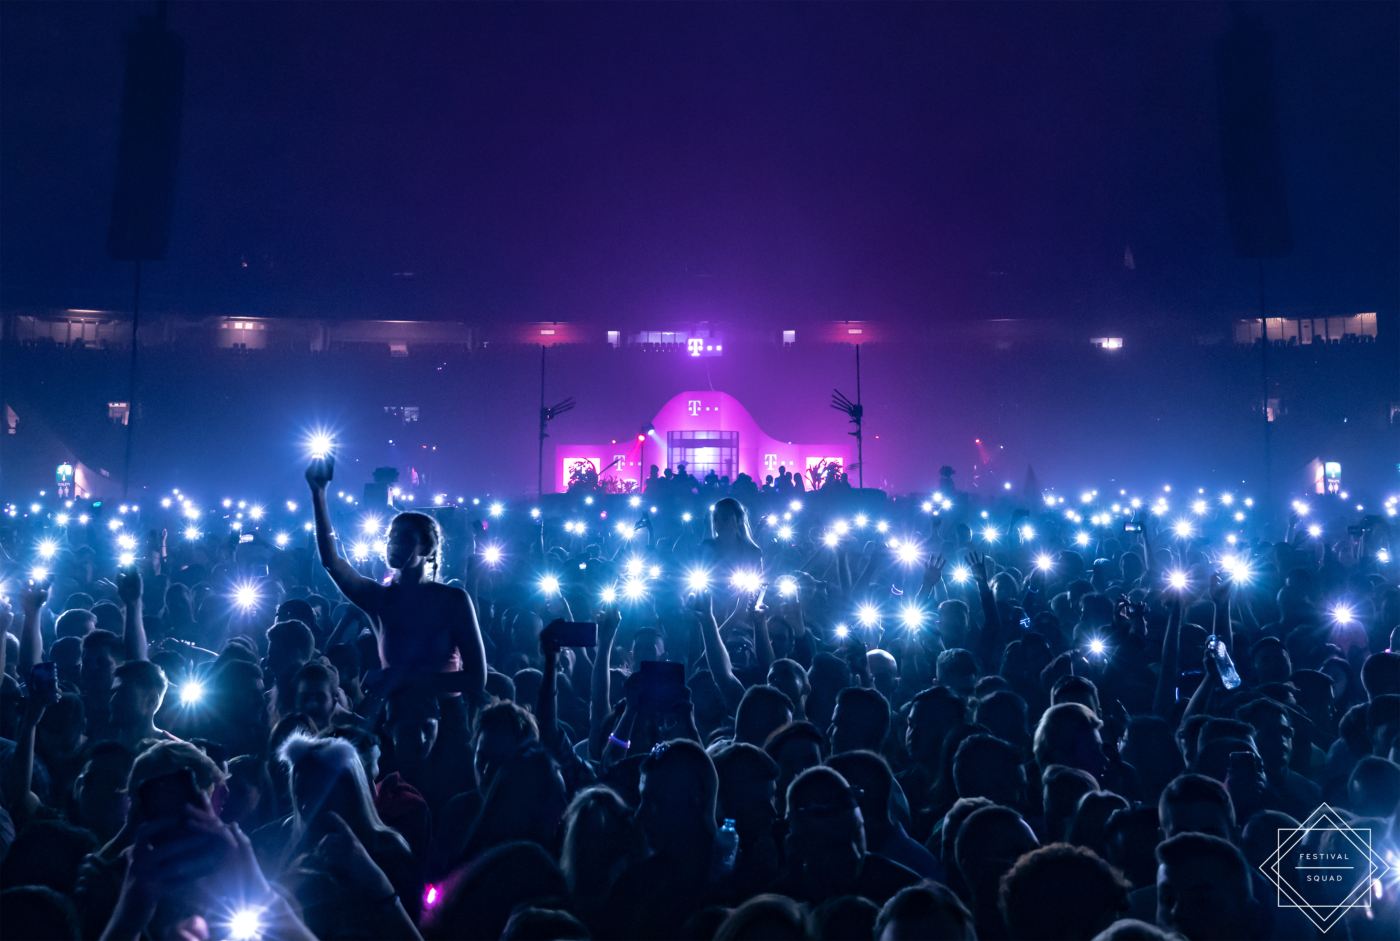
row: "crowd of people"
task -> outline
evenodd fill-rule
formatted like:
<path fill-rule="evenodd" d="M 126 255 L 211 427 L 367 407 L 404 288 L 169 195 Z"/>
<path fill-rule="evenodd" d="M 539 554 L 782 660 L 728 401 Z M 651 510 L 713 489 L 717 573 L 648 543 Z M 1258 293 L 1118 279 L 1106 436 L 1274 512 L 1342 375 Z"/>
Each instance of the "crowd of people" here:
<path fill-rule="evenodd" d="M 109 520 L 47 510 L 1 519 L 0 935 L 7 939 L 1007 939 L 1393 939 L 1400 936 L 1400 596 L 1387 517 L 1347 515 L 1335 498 L 1295 505 L 1285 528 L 1246 519 L 1242 497 L 1196 495 L 1171 513 L 1165 498 L 977 499 L 942 478 L 937 494 L 896 499 L 851 487 L 839 474 L 803 491 L 785 471 L 761 485 L 665 472 L 634 494 L 611 494 L 591 481 L 535 506 L 461 502 L 447 537 L 436 509 L 379 516 L 333 495 L 334 459 L 316 458 L 306 472 L 313 518 L 290 533 L 236 508 L 179 536 L 186 503 Z M 1325 856 L 1344 846 L 1342 824 L 1369 834 L 1366 885 L 1315 889 L 1339 908 L 1329 922 L 1291 902 L 1265 872 L 1282 839 L 1326 804 L 1333 826 L 1301 832 L 1300 850 Z"/>

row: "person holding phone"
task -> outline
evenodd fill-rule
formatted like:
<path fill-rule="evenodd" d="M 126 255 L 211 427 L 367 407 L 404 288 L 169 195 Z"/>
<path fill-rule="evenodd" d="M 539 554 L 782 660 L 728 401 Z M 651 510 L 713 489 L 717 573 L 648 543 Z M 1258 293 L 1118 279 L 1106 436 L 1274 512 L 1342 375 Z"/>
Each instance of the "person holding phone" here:
<path fill-rule="evenodd" d="M 378 644 L 380 659 L 389 676 L 384 677 L 386 687 L 426 677 L 439 692 L 462 693 L 473 706 L 483 696 L 487 671 L 485 650 L 476 610 L 466 591 L 440 583 L 442 532 L 434 517 L 414 512 L 398 513 L 389 526 L 387 561 L 394 574 L 387 586 L 360 574 L 337 553 L 325 493 L 334 473 L 334 457 L 313 459 L 305 474 L 311 491 L 315 522 L 316 543 L 323 566 L 348 600 L 368 616 Z M 463 710 L 456 723 L 465 738 L 466 716 Z"/>

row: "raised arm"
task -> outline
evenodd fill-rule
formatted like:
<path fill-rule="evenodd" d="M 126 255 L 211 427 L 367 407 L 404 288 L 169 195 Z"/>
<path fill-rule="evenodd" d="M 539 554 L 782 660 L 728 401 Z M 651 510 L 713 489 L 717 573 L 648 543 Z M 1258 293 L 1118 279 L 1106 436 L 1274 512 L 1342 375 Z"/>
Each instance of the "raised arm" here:
<path fill-rule="evenodd" d="M 373 580 L 360 575 L 350 564 L 337 554 L 326 498 L 326 489 L 333 478 L 334 457 L 315 458 L 308 467 L 305 475 L 310 488 L 315 524 L 316 544 L 321 561 L 332 580 L 349 601 L 365 610 L 370 610 L 372 594 L 379 586 Z"/>
<path fill-rule="evenodd" d="M 610 698 L 610 675 L 612 648 L 622 619 L 616 606 L 601 607 L 594 617 L 598 626 L 598 645 L 593 662 L 590 686 L 590 741 L 596 741 L 612 712 Z"/>
<path fill-rule="evenodd" d="M 18 661 L 15 667 L 15 676 L 27 679 L 34 665 L 42 660 L 41 610 L 48 596 L 48 588 L 39 584 L 25 586 L 21 593 L 21 626 L 19 636 L 19 648 Z"/>
<path fill-rule="evenodd" d="M 125 658 L 129 661 L 148 659 L 148 647 L 143 618 L 143 581 L 139 571 L 134 565 L 121 571 L 118 575 L 118 595 L 125 608 L 125 622 L 123 636 Z"/>
<path fill-rule="evenodd" d="M 452 622 L 452 635 L 460 656 L 462 667 L 455 689 L 467 696 L 470 703 L 478 703 L 484 694 L 487 674 L 487 663 L 484 642 L 477 613 L 471 597 L 464 592 L 460 592 L 462 607 Z"/>
<path fill-rule="evenodd" d="M 1170 608 L 1167 627 L 1163 642 L 1160 671 L 1153 706 L 1153 714 L 1164 718 L 1170 713 L 1175 699 L 1175 693 L 1179 680 L 1179 629 L 1182 613 L 1182 596 L 1177 592 L 1173 597 Z"/>
<path fill-rule="evenodd" d="M 1213 633 L 1224 640 L 1227 650 L 1233 651 L 1232 624 L 1230 614 L 1230 601 L 1232 582 L 1222 577 L 1220 573 L 1212 573 L 1210 584 L 1210 594 L 1215 607 L 1213 629 Z"/>
<path fill-rule="evenodd" d="M 714 616 L 712 596 L 709 592 L 699 592 L 696 596 L 694 609 L 699 621 L 705 652 L 705 661 L 729 711 L 735 710 L 744 694 L 743 684 L 733 673 L 732 662 L 720 636 L 719 627 Z"/>

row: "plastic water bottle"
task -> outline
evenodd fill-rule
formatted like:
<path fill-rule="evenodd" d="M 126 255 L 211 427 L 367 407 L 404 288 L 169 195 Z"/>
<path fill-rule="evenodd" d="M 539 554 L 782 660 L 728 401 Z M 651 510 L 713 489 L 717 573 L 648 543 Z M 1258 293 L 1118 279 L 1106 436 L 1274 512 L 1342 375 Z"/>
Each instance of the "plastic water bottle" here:
<path fill-rule="evenodd" d="M 1232 690 L 1240 686 L 1241 679 L 1234 665 L 1226 645 L 1221 638 L 1216 635 L 1211 635 L 1207 640 L 1208 649 L 1216 662 L 1224 689 Z"/>
<path fill-rule="evenodd" d="M 735 822 L 732 818 L 726 818 L 717 835 L 717 853 L 719 868 L 723 874 L 732 873 L 736 865 L 739 846 L 739 836 L 736 829 Z"/>

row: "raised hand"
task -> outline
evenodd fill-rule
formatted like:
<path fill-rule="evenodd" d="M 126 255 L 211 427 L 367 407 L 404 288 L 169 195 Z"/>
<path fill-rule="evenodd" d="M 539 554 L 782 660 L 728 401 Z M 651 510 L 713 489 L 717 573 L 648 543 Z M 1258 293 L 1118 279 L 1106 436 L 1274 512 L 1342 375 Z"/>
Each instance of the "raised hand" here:
<path fill-rule="evenodd" d="M 142 598 L 143 584 L 139 570 L 133 565 L 123 569 L 118 573 L 117 590 L 119 599 L 125 604 L 133 604 Z"/>
<path fill-rule="evenodd" d="M 988 558 L 985 552 L 980 555 L 974 550 L 969 550 L 967 558 L 967 565 L 979 584 L 988 582 L 987 566 Z"/>
<path fill-rule="evenodd" d="M 595 613 L 595 620 L 597 624 L 600 638 L 615 636 L 620 626 L 621 616 L 619 608 L 615 605 L 600 605 Z"/>
<path fill-rule="evenodd" d="M 1209 594 L 1211 599 L 1218 607 L 1225 605 L 1228 601 L 1232 585 L 1231 580 L 1225 578 L 1219 571 L 1212 573 L 1210 579 Z"/>
<path fill-rule="evenodd" d="M 331 454 L 323 458 L 313 458 L 306 470 L 305 477 L 313 493 L 320 493 L 325 491 L 333 478 L 334 468 L 334 458 Z"/>
<path fill-rule="evenodd" d="M 931 554 L 926 565 L 923 578 L 923 585 L 925 589 L 931 589 L 943 580 L 943 570 L 946 563 L 944 557 L 940 554 L 935 557 Z"/>

